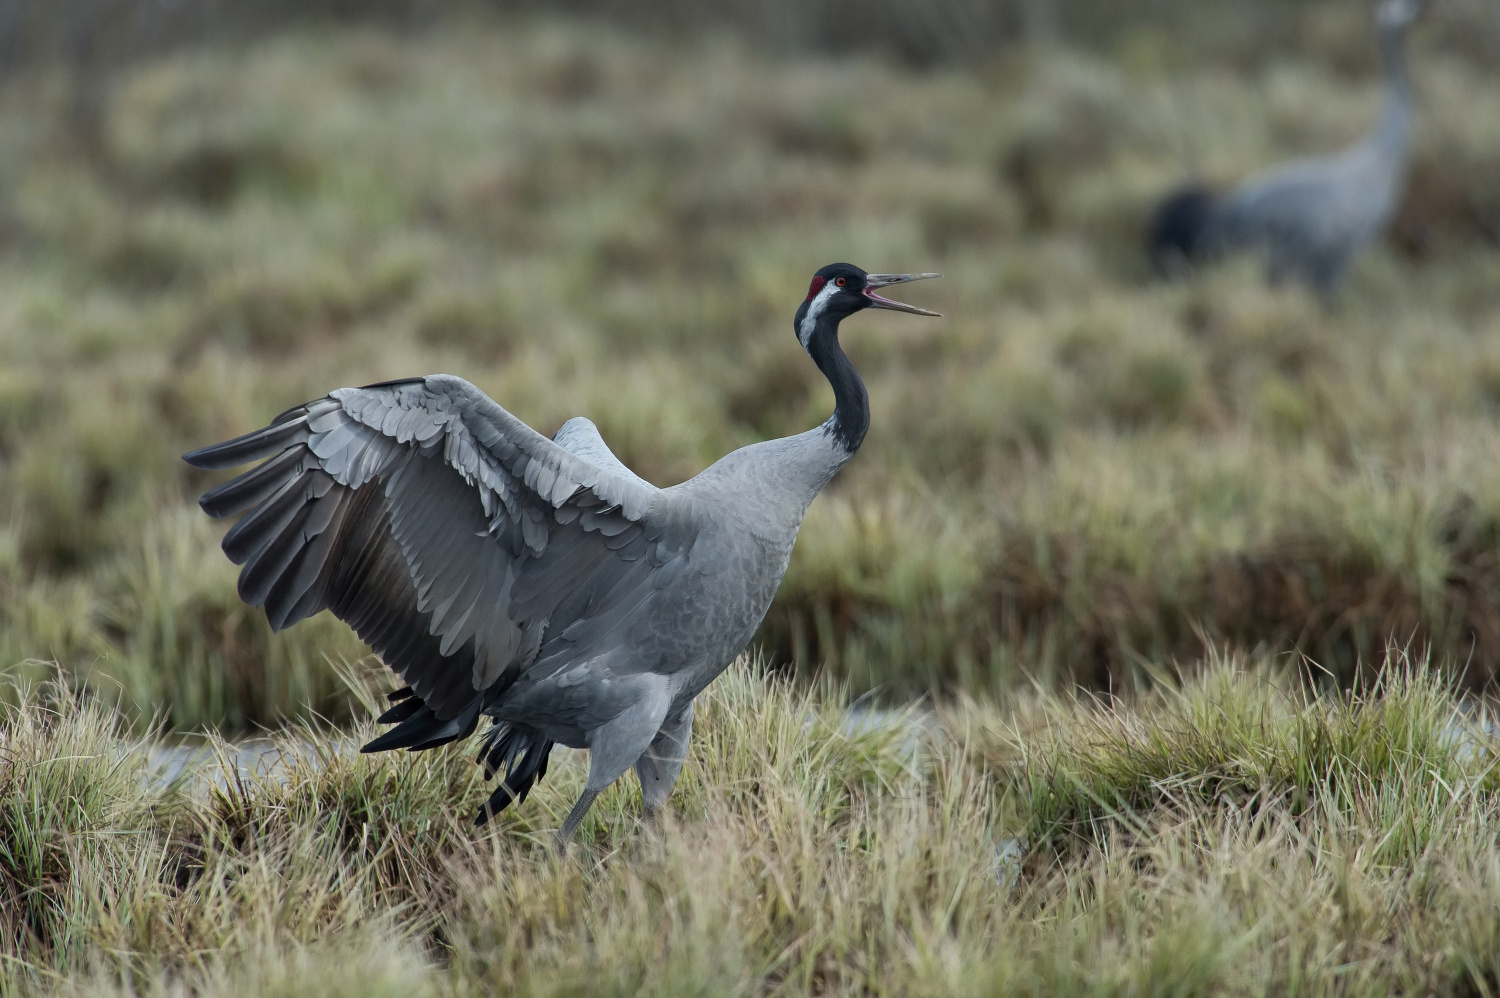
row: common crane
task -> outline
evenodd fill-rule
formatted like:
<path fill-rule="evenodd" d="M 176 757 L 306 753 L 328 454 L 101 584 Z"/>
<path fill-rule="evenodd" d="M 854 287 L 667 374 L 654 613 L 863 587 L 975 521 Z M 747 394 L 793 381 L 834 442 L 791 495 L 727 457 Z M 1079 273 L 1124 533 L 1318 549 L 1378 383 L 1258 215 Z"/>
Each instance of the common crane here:
<path fill-rule="evenodd" d="M 634 474 L 611 452 L 590 420 L 575 416 L 548 440 L 461 378 L 443 374 L 338 390 L 282 414 L 260 431 L 184 455 L 196 469 L 222 469 L 269 457 L 257 467 L 203 494 L 199 505 L 214 518 L 249 510 L 225 535 L 221 547 L 240 570 L 238 592 L 279 630 L 327 608 L 347 622 L 406 683 L 378 721 L 397 725 L 361 750 L 427 749 L 470 736 L 482 715 L 493 719 L 478 754 L 488 778 L 505 776 L 475 820 L 482 824 L 542 780 L 554 743 L 590 750 L 587 786 L 558 832 L 559 844 L 570 839 L 596 796 L 634 765 L 648 816 L 663 807 L 681 769 L 690 735 L 694 699 L 750 641 L 784 574 L 801 521 L 812 500 L 859 449 L 870 420 L 865 384 L 839 345 L 839 322 L 866 307 L 938 315 L 876 294 L 878 288 L 940 276 L 872 274 L 842 262 L 818 269 L 794 318 L 795 335 L 833 387 L 836 409 L 812 431 L 742 447 L 682 484 L 660 490 Z"/>
<path fill-rule="evenodd" d="M 1253 177 L 1224 197 L 1195 182 L 1173 193 L 1156 209 L 1147 234 L 1148 251 L 1159 270 L 1170 273 L 1189 263 L 1207 260 L 1240 248 L 1256 248 L 1265 254 L 1269 278 L 1276 284 L 1290 277 L 1300 278 L 1326 297 L 1336 292 L 1356 255 L 1382 232 L 1396 210 L 1404 184 L 1414 108 L 1404 49 L 1406 31 L 1423 12 L 1426 0 L 1386 0 L 1377 8 L 1376 25 L 1386 85 L 1385 108 L 1374 130 L 1364 140 L 1330 157 L 1294 161 Z"/>

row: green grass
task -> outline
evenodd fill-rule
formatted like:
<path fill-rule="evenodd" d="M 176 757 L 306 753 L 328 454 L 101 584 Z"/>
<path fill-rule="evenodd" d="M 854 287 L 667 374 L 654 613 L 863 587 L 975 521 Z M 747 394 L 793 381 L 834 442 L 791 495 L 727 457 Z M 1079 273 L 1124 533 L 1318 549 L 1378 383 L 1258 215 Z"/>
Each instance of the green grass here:
<path fill-rule="evenodd" d="M 370 729 L 295 728 L 272 736 L 287 758 L 272 775 L 147 791 L 140 778 L 153 740 L 130 740 L 127 720 L 60 684 L 30 685 L 4 721 L 0 779 L 6 804 L 2 874 L 8 920 L 0 946 L 5 994 L 857 994 L 1484 994 L 1498 983 L 1493 909 L 1500 898 L 1500 829 L 1493 732 L 1420 663 L 1394 655 L 1376 683 L 1335 700 L 1309 698 L 1286 668 L 1216 658 L 1180 685 L 1109 702 L 1031 694 L 1007 707 L 976 699 L 901 724 L 849 726 L 841 687 L 800 688 L 741 662 L 705 695 L 690 759 L 668 818 L 642 825 L 634 783 L 603 796 L 567 854 L 548 847 L 585 774 L 579 754 L 565 753 L 529 800 L 480 831 L 468 819 L 487 791 L 462 749 L 360 757 L 351 749 Z"/>

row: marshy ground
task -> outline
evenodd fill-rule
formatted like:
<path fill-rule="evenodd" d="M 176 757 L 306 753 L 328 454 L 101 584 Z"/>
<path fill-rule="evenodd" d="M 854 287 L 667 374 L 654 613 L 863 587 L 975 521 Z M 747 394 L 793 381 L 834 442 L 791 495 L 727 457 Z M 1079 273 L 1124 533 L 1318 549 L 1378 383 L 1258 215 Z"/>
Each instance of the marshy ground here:
<path fill-rule="evenodd" d="M 913 69 L 872 55 L 772 57 L 728 36 L 673 44 L 582 21 L 483 21 L 416 32 L 309 30 L 141 61 L 117 73 L 88 142 L 75 132 L 66 77 L 40 65 L 0 86 L 0 651 L 15 684 L 0 743 L 0 990 L 156 993 L 1376 993 L 1491 994 L 1500 988 L 1500 845 L 1490 729 L 1469 699 L 1500 670 L 1500 65 L 1462 9 L 1415 32 L 1412 60 L 1421 107 L 1410 194 L 1391 237 L 1365 258 L 1332 308 L 1294 288 L 1268 289 L 1249 260 L 1167 284 L 1148 273 L 1138 236 L 1154 198 L 1193 171 L 1227 183 L 1290 155 L 1324 151 L 1358 137 L 1379 110 L 1367 13 L 1359 3 L 1307 4 L 1290 49 L 1203 60 L 1148 32 L 1104 50 L 1012 50 L 987 62 Z M 947 316 L 920 326 L 863 314 L 843 336 L 872 393 L 873 429 L 858 458 L 813 508 L 759 646 L 792 684 L 745 666 L 710 691 L 671 819 L 642 828 L 633 783 L 611 790 L 567 858 L 544 849 L 583 773 L 565 758 L 527 803 L 481 834 L 467 823 L 484 792 L 464 750 L 362 758 L 337 749 L 367 734 L 374 666 L 345 626 L 319 617 L 278 636 L 234 596 L 234 573 L 193 498 L 213 481 L 177 457 L 335 387 L 433 371 L 461 373 L 540 430 L 587 413 L 625 461 L 657 485 L 685 479 L 733 446 L 814 426 L 832 400 L 789 327 L 811 271 L 840 258 L 879 271 L 943 271 L 907 297 Z M 163 783 L 149 777 L 154 742 L 207 731 L 280 740 L 296 762 L 268 777 Z M 849 725 L 848 700 L 870 691 L 887 706 L 927 694 L 920 725 Z M 1122 694 L 1108 704 L 1073 697 L 1076 685 Z"/>

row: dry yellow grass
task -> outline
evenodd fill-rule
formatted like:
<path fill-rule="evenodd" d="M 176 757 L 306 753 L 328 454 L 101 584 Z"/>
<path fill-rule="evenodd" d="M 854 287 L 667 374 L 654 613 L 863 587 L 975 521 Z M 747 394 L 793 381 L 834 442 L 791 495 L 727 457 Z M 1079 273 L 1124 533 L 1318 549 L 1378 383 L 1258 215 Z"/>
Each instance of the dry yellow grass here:
<path fill-rule="evenodd" d="M 32 688 L 4 720 L 0 774 L 3 994 L 916 994 L 1480 994 L 1495 986 L 1500 825 L 1492 732 L 1421 665 L 1395 657 L 1378 685 L 1337 702 L 1306 699 L 1290 672 L 1219 659 L 1182 687 L 1110 704 L 1032 698 L 1007 710 L 977 700 L 941 713 L 850 724 L 843 689 L 802 690 L 739 664 L 703 697 L 700 731 L 669 817 L 643 826 L 635 786 L 613 788 L 589 816 L 579 843 L 563 856 L 548 846 L 585 773 L 580 758 L 566 754 L 527 802 L 482 831 L 466 820 L 487 790 L 461 749 L 362 757 L 352 752 L 370 722 L 347 733 L 302 728 L 274 736 L 286 760 L 264 777 L 236 776 L 227 755 L 216 781 L 149 791 L 141 780 L 151 742 L 129 742 L 107 710 L 56 686 Z"/>

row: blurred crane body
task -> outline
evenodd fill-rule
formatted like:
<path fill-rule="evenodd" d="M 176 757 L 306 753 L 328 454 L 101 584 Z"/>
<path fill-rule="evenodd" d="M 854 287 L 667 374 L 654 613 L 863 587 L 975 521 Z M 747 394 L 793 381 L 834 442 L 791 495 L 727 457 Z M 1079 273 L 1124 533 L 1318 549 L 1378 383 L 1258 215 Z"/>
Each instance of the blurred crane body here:
<path fill-rule="evenodd" d="M 1148 250 L 1157 268 L 1167 273 L 1241 249 L 1257 249 L 1265 254 L 1269 278 L 1276 284 L 1289 278 L 1299 278 L 1327 297 L 1337 291 L 1358 253 L 1381 234 L 1397 210 L 1405 180 L 1414 109 L 1404 50 L 1406 30 L 1422 13 L 1426 0 L 1385 0 L 1377 10 L 1376 23 L 1386 86 L 1385 106 L 1377 126 L 1365 139 L 1335 155 L 1291 162 L 1251 178 L 1227 195 L 1218 196 L 1201 184 L 1188 185 L 1168 197 L 1157 209 L 1148 232 Z"/>
<path fill-rule="evenodd" d="M 349 624 L 406 683 L 378 721 L 396 726 L 361 750 L 428 749 L 471 735 L 482 715 L 493 719 L 479 753 L 489 778 L 504 770 L 503 780 L 476 819 L 480 823 L 525 795 L 544 775 L 554 742 L 591 752 L 587 787 L 558 833 L 560 842 L 571 837 L 597 794 L 634 766 L 648 815 L 662 808 L 681 768 L 691 731 L 694 698 L 743 650 L 763 617 L 784 574 L 801 521 L 812 500 L 856 452 L 869 424 L 868 400 L 863 383 L 837 341 L 841 319 L 867 307 L 937 315 L 878 295 L 875 289 L 939 275 L 872 275 L 845 263 L 818 270 L 794 322 L 799 341 L 833 386 L 837 407 L 827 422 L 805 433 L 741 447 L 685 483 L 659 490 L 631 472 L 607 447 L 592 421 L 574 417 L 548 440 L 457 376 L 439 375 L 346 389 L 289 410 L 263 430 L 185 455 L 193 467 L 218 470 L 265 458 L 264 463 L 201 496 L 202 509 L 218 518 L 249 510 L 224 536 L 223 550 L 241 569 L 238 592 L 279 630 L 327 608 Z"/>

